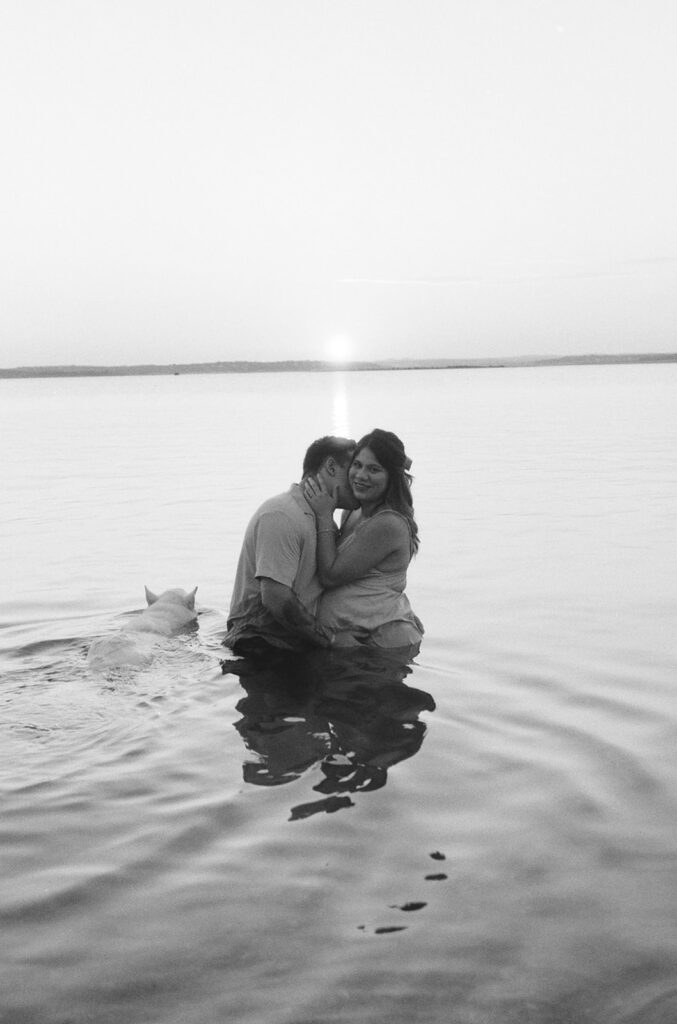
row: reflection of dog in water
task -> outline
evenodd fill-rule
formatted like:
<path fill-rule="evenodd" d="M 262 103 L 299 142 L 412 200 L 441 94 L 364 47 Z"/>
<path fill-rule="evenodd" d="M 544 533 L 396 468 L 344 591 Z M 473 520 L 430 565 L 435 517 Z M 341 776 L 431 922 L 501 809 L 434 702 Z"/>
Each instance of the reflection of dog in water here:
<path fill-rule="evenodd" d="M 148 606 L 139 613 L 122 629 L 113 634 L 99 638 L 92 643 L 87 656 L 88 666 L 95 671 L 103 671 L 119 667 L 144 667 L 151 662 L 154 648 L 160 637 L 168 637 L 196 621 L 195 601 L 196 587 L 188 593 L 179 588 L 169 589 L 157 596 L 146 587 L 145 591 Z"/>
<path fill-rule="evenodd" d="M 404 677 L 412 671 L 408 664 L 389 655 L 363 650 L 295 656 L 266 663 L 224 663 L 224 670 L 236 673 L 246 694 L 236 705 L 243 717 L 234 725 L 255 759 L 246 761 L 243 767 L 244 781 L 262 786 L 278 786 L 296 780 L 316 765 L 323 776 L 313 788 L 325 798 L 292 808 L 292 821 L 320 812 L 331 812 L 354 805 L 348 794 L 378 789 L 386 784 L 388 768 L 418 752 L 427 729 L 418 716 L 423 711 L 435 711 L 432 695 L 404 684 Z"/>

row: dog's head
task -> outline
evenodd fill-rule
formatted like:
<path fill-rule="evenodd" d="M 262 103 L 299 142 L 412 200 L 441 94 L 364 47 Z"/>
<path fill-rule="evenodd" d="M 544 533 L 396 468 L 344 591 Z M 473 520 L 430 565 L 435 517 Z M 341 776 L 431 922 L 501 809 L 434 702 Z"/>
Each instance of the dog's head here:
<path fill-rule="evenodd" d="M 154 594 L 146 585 L 145 589 L 146 599 L 149 606 L 159 602 L 165 604 L 179 604 L 190 610 L 194 610 L 197 585 L 191 592 L 187 592 L 179 588 L 173 588 L 165 591 L 158 595 Z"/>

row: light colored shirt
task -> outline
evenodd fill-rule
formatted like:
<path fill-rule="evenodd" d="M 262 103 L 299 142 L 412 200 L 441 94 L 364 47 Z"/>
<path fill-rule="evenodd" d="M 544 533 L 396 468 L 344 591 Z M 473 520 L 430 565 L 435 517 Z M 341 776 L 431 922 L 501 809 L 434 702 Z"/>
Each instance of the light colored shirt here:
<path fill-rule="evenodd" d="M 274 646 L 294 649 L 298 645 L 263 606 L 261 599 L 261 578 L 268 578 L 289 587 L 311 615 L 315 615 L 321 590 L 316 568 L 316 538 L 315 517 L 298 484 L 293 484 L 287 492 L 269 499 L 260 506 L 247 526 L 237 567 L 224 644 L 230 647 L 237 639 L 261 637 Z"/>

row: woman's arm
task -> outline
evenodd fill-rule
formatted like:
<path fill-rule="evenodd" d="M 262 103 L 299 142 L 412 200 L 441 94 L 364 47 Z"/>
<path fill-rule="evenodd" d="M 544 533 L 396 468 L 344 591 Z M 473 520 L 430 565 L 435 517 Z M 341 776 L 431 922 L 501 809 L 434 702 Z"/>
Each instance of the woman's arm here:
<path fill-rule="evenodd" d="M 318 577 L 325 588 L 333 588 L 363 577 L 390 555 L 401 550 L 408 555 L 410 543 L 408 529 L 402 518 L 395 513 L 380 514 L 372 521 L 366 520 L 343 551 L 337 552 L 337 533 L 333 518 L 334 504 L 333 498 L 320 481 L 311 481 L 304 491 L 306 499 L 316 513 Z"/>

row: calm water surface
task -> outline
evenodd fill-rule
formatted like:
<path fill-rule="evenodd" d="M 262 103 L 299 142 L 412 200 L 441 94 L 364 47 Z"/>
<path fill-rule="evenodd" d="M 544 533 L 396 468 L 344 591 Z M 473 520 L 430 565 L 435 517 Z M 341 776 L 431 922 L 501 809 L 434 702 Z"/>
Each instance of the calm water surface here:
<path fill-rule="evenodd" d="M 1 381 L 0 780 L 0 1020 L 9 1024 L 215 1024 L 429 1024 L 673 1024 L 677 1015 L 677 365 L 542 369 Z M 428 632 L 412 665 L 324 656 L 275 681 L 220 674 L 220 646 L 241 535 L 255 505 L 297 478 L 308 441 L 328 431 L 359 435 L 376 424 L 400 432 L 412 456 L 422 549 L 410 572 L 409 595 Z M 84 658 L 91 638 L 121 627 L 142 606 L 143 587 L 198 586 L 199 627 L 164 644 L 149 669 L 105 676 L 88 673 Z"/>

